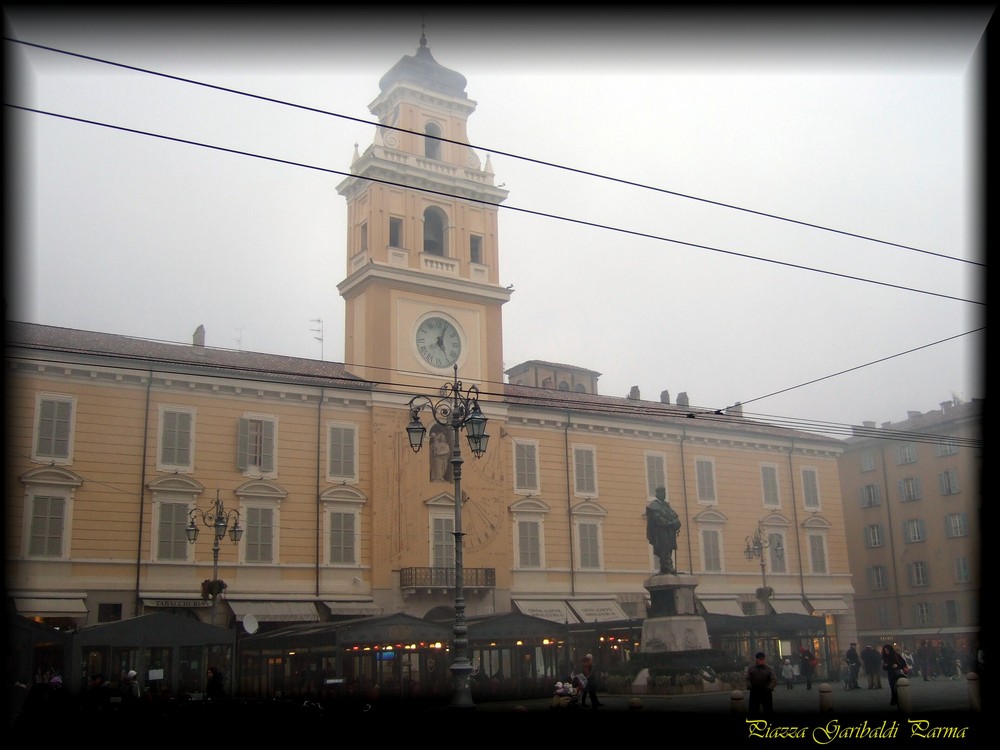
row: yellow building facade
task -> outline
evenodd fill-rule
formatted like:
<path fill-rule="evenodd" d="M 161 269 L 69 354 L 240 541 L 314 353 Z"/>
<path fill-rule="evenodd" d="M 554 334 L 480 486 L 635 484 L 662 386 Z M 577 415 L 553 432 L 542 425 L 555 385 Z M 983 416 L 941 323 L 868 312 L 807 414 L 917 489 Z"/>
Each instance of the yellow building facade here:
<path fill-rule="evenodd" d="M 404 56 L 381 80 L 371 110 L 381 123 L 370 146 L 354 155 L 350 176 L 339 185 L 349 216 L 346 278 L 337 286 L 345 301 L 346 351 L 344 364 L 210 348 L 200 328 L 189 345 L 156 343 L 104 333 L 7 323 L 7 595 L 19 613 L 65 626 L 95 624 L 162 609 L 183 611 L 223 627 L 239 627 L 249 615 L 262 625 L 397 613 L 445 620 L 454 610 L 456 487 L 453 462 L 435 463 L 436 433 L 453 452 L 455 434 L 419 411 L 428 437 L 419 453 L 411 449 L 407 433 L 413 403 L 431 404 L 458 375 L 464 395 L 475 385 L 490 437 L 481 459 L 461 445 L 461 510 L 465 613 L 470 617 L 517 610 L 561 622 L 618 622 L 646 617 L 647 581 L 659 568 L 645 535 L 645 507 L 661 485 L 681 519 L 676 569 L 696 576 L 699 612 L 737 616 L 792 613 L 825 617 L 831 653 L 857 636 L 838 465 L 841 441 L 745 419 L 738 408 L 715 413 L 681 403 L 601 396 L 595 371 L 536 361 L 503 372 L 502 307 L 512 296 L 499 282 L 498 208 L 508 193 L 495 186 L 492 168 L 468 144 L 466 122 L 475 109 L 463 76 L 436 63 L 423 38 L 415 56 Z M 227 534 L 217 544 L 198 511 L 223 509 L 243 532 L 235 544 Z M 202 597 L 203 580 L 227 584 L 217 602 Z M 765 541 L 762 560 L 745 554 L 755 532 Z M 185 533 L 194 520 L 203 532 L 193 544 Z"/>

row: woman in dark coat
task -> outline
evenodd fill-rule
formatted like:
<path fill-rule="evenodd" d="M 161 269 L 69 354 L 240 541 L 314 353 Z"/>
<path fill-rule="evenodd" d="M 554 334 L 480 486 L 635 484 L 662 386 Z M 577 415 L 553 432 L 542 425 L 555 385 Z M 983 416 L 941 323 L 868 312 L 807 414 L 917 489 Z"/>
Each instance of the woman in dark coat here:
<path fill-rule="evenodd" d="M 210 700 L 219 700 L 225 698 L 224 683 L 224 678 L 217 668 L 210 666 L 207 673 L 206 698 Z"/>
<path fill-rule="evenodd" d="M 897 653 L 892 645 L 887 643 L 883 645 L 881 650 L 882 666 L 886 672 L 888 677 L 891 694 L 890 706 L 898 706 L 897 680 L 904 675 L 906 668 L 906 663 L 902 655 Z"/>

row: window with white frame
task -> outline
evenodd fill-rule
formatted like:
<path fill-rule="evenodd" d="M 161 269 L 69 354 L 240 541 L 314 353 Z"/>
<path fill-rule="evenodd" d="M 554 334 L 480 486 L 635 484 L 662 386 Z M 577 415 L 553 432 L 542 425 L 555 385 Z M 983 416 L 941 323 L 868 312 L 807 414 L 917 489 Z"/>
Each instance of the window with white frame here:
<path fill-rule="evenodd" d="M 955 600 L 945 600 L 943 604 L 945 624 L 948 625 L 957 625 L 959 622 L 959 603 Z"/>
<path fill-rule="evenodd" d="M 187 561 L 189 544 L 186 533 L 189 522 L 190 503 L 165 500 L 156 503 L 157 511 L 156 557 L 158 561 Z"/>
<path fill-rule="evenodd" d="M 864 532 L 864 540 L 866 548 L 875 548 L 883 546 L 883 533 L 880 524 L 872 524 L 865 527 Z"/>
<path fill-rule="evenodd" d="M 875 456 L 874 451 L 867 450 L 862 452 L 860 457 L 861 461 L 861 472 L 867 472 L 875 470 Z"/>
<path fill-rule="evenodd" d="M 454 518 L 443 515 L 435 515 L 431 517 L 432 537 L 432 568 L 455 568 L 455 561 Z"/>
<path fill-rule="evenodd" d="M 921 482 L 919 477 L 909 477 L 899 480 L 898 484 L 900 499 L 903 502 L 907 502 L 917 500 L 922 498 Z"/>
<path fill-rule="evenodd" d="M 877 591 L 882 591 L 888 589 L 888 571 L 886 565 L 874 565 L 868 569 L 869 579 L 869 589 Z"/>
<path fill-rule="evenodd" d="M 32 558 L 61 558 L 65 557 L 64 546 L 66 542 L 65 529 L 67 518 L 68 497 L 61 492 L 46 490 L 32 491 L 28 497 L 30 517 L 28 533 L 27 555 Z"/>
<path fill-rule="evenodd" d="M 326 489 L 320 496 L 323 506 L 326 546 L 326 563 L 333 566 L 359 566 L 361 557 L 361 515 L 365 497 L 357 488 L 342 484 Z M 443 515 L 447 511 L 435 509 L 431 512 L 439 512 Z"/>
<path fill-rule="evenodd" d="M 924 523 L 923 519 L 908 519 L 904 521 L 904 542 L 909 543 L 922 542 L 926 540 Z"/>
<path fill-rule="evenodd" d="M 329 511 L 329 563 L 336 564 L 356 565 L 357 561 L 356 546 L 357 535 L 356 522 L 356 511 L 333 509 Z"/>
<path fill-rule="evenodd" d="M 656 495 L 656 489 L 660 487 L 667 488 L 666 465 L 666 458 L 665 454 L 657 452 L 645 452 L 647 497 L 653 499 Z M 666 497 L 669 499 L 669 492 Z"/>
<path fill-rule="evenodd" d="M 964 537 L 968 535 L 968 527 L 967 514 L 963 512 L 948 514 L 945 518 L 946 534 L 947 538 Z"/>
<path fill-rule="evenodd" d="M 932 609 L 930 603 L 924 602 L 914 604 L 914 611 L 916 623 L 921 626 L 933 624 Z"/>
<path fill-rule="evenodd" d="M 247 414 L 239 419 L 237 447 L 237 468 L 243 472 L 254 474 L 272 474 L 275 470 L 276 420 L 272 417 L 253 414 Z"/>
<path fill-rule="evenodd" d="M 897 446 L 897 465 L 907 464 L 914 463 L 917 461 L 917 452 L 915 444 L 911 443 L 904 443 Z"/>
<path fill-rule="evenodd" d="M 721 531 L 716 528 L 703 528 L 700 535 L 702 543 L 701 548 L 702 567 L 705 572 L 722 572 Z"/>
<path fill-rule="evenodd" d="M 351 423 L 332 422 L 327 425 L 328 445 L 327 477 L 328 481 L 344 480 L 354 482 L 358 481 L 357 454 L 357 426 Z"/>
<path fill-rule="evenodd" d="M 717 500 L 715 483 L 714 460 L 711 458 L 696 458 L 695 462 L 696 466 L 696 474 L 698 503 L 702 504 L 713 505 L 717 504 Z"/>
<path fill-rule="evenodd" d="M 820 497 L 818 481 L 818 473 L 816 469 L 811 467 L 803 467 L 801 470 L 801 476 L 803 491 L 803 503 L 805 508 L 811 510 L 816 510 L 820 509 Z"/>
<path fill-rule="evenodd" d="M 879 484 L 868 484 L 860 488 L 860 497 L 861 507 L 865 508 L 877 506 L 881 504 L 881 488 Z"/>
<path fill-rule="evenodd" d="M 768 562 L 771 573 L 786 573 L 786 560 L 785 562 L 787 548 L 785 544 L 784 534 L 776 532 L 768 532 Z M 779 556 L 779 549 L 781 553 Z"/>
<path fill-rule="evenodd" d="M 579 561 L 581 569 L 601 569 L 600 524 L 595 520 L 580 520 L 577 524 L 577 531 L 579 546 Z"/>
<path fill-rule="evenodd" d="M 538 441 L 517 439 L 513 441 L 514 453 L 514 469 L 515 491 L 523 493 L 538 493 L 540 489 L 538 473 Z"/>
<path fill-rule="evenodd" d="M 522 569 L 538 569 L 542 567 L 540 523 L 537 519 L 518 520 L 516 525 L 517 535 L 516 541 L 518 556 L 518 567 Z"/>
<path fill-rule="evenodd" d="M 590 446 L 574 446 L 573 452 L 574 460 L 574 477 L 576 494 L 581 495 L 594 496 L 597 492 L 597 487 L 595 463 L 595 449 Z"/>
<path fill-rule="evenodd" d="M 951 469 L 943 472 L 939 475 L 940 491 L 942 495 L 947 495 L 956 494 L 960 491 L 956 469 Z"/>
<path fill-rule="evenodd" d="M 242 541 L 244 546 L 243 559 L 245 563 L 270 563 L 274 561 L 274 534 L 275 508 L 250 505 L 245 507 L 242 514 L 242 523 L 244 530 Z"/>
<path fill-rule="evenodd" d="M 161 406 L 159 412 L 159 434 L 160 442 L 158 456 L 157 469 L 163 471 L 189 472 L 193 470 L 195 410 L 185 407 Z"/>
<path fill-rule="evenodd" d="M 968 583 L 971 577 L 970 572 L 970 567 L 968 558 L 963 556 L 954 558 L 954 575 L 956 583 Z"/>
<path fill-rule="evenodd" d="M 911 586 L 916 587 L 923 587 L 927 586 L 929 582 L 928 577 L 928 567 L 925 561 L 915 561 L 909 564 L 909 577 Z"/>
<path fill-rule="evenodd" d="M 780 501 L 778 483 L 778 474 L 777 467 L 772 464 L 761 464 L 760 470 L 762 493 L 762 500 L 764 507 L 775 508 L 780 507 Z"/>
<path fill-rule="evenodd" d="M 75 408 L 75 397 L 52 394 L 36 394 L 36 414 L 32 458 L 37 461 L 52 464 L 67 464 L 72 462 L 72 443 Z"/>
<path fill-rule="evenodd" d="M 808 540 L 811 568 L 812 573 L 817 574 L 824 574 L 828 572 L 826 542 L 826 535 L 823 533 L 809 533 Z"/>
<path fill-rule="evenodd" d="M 958 447 L 956 438 L 952 437 L 948 437 L 936 443 L 935 449 L 937 457 L 955 455 L 958 453 Z"/>
<path fill-rule="evenodd" d="M 535 570 L 544 568 L 545 564 L 544 549 L 544 519 L 549 510 L 548 506 L 533 497 L 515 502 L 511 507 L 514 526 L 514 551 L 517 568 Z"/>

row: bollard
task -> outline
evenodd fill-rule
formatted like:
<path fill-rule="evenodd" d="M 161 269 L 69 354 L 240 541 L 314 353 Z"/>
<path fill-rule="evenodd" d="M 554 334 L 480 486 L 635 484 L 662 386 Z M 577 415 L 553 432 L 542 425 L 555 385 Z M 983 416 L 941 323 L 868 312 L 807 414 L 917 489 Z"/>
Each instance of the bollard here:
<path fill-rule="evenodd" d="M 744 696 L 743 691 L 736 689 L 731 692 L 730 696 L 731 700 L 730 705 L 730 713 L 746 713 L 746 708 L 743 701 Z"/>
<path fill-rule="evenodd" d="M 910 682 L 908 678 L 904 677 L 899 677 L 896 682 L 898 706 L 898 710 L 904 714 L 908 714 L 912 713 L 912 698 L 910 692 Z"/>
<path fill-rule="evenodd" d="M 818 696 L 819 702 L 819 711 L 822 713 L 833 711 L 832 698 L 833 691 L 832 686 L 828 683 L 821 683 L 819 686 Z"/>
<path fill-rule="evenodd" d="M 970 711 L 978 712 L 981 711 L 981 695 L 980 676 L 975 672 L 969 672 L 966 676 L 968 687 L 968 694 Z"/>

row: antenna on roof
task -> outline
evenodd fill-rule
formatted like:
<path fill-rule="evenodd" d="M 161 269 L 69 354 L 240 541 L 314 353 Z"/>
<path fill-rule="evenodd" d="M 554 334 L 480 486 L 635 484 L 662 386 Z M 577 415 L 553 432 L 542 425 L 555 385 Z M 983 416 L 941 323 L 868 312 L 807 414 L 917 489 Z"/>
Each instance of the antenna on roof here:
<path fill-rule="evenodd" d="M 324 340 L 323 335 L 323 319 L 311 319 L 311 322 L 318 324 L 318 328 L 309 329 L 313 332 L 319 333 L 319 336 L 314 337 L 314 339 L 320 342 L 321 348 L 321 360 L 325 360 L 324 353 L 324 349 L 323 344 Z"/>

